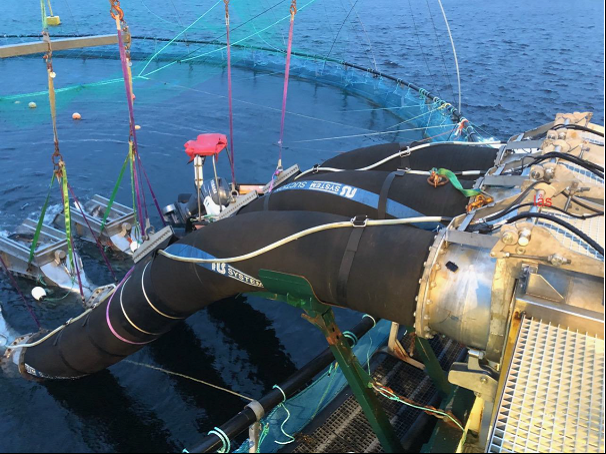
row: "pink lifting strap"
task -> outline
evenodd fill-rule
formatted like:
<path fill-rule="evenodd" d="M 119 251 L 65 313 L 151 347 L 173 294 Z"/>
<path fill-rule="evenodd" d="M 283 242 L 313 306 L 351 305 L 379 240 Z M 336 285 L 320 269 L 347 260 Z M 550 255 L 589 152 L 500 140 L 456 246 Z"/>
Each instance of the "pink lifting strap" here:
<path fill-rule="evenodd" d="M 295 16 L 297 12 L 296 0 L 292 0 L 290 9 L 291 15 L 289 34 L 287 50 L 284 87 L 281 118 L 280 135 L 278 144 L 279 146 L 279 150 L 278 171 L 282 168 L 282 154 L 285 120 L 286 107 L 287 99 L 289 78 L 291 58 Z"/>
<path fill-rule="evenodd" d="M 153 341 L 139 343 L 137 342 L 130 341 L 119 335 L 113 327 L 111 321 L 109 313 L 110 307 L 111 304 L 115 295 L 126 282 L 131 275 L 134 270 L 133 266 L 125 276 L 121 282 L 115 289 L 106 307 L 106 321 L 110 330 L 115 337 L 119 340 L 127 344 L 140 346 L 147 345 Z"/>
<path fill-rule="evenodd" d="M 226 34 L 227 56 L 228 94 L 229 116 L 229 141 L 231 160 L 230 158 L 230 163 L 232 178 L 232 182 L 235 186 L 235 166 L 234 145 L 233 122 L 233 113 L 232 90 L 231 58 L 230 31 L 229 6 L 229 0 L 224 0 L 225 6 Z"/>
<path fill-rule="evenodd" d="M 134 114 L 134 96 L 131 87 L 131 77 L 128 65 L 130 60 L 127 54 L 122 29 L 123 12 L 119 10 L 121 14 L 117 15 L 112 14 L 116 21 L 118 40 L 123 74 L 127 98 L 127 102 L 129 113 L 130 133 L 132 137 L 134 154 L 136 158 L 133 164 L 133 169 L 135 176 L 135 185 L 138 210 L 138 214 L 143 215 L 140 192 L 144 189 L 139 187 L 137 171 L 136 167 L 138 162 L 146 181 L 156 208 L 164 226 L 166 225 L 156 196 L 152 188 L 151 183 L 143 167 L 140 159 Z M 147 208 L 145 205 L 145 215 L 147 218 Z"/>

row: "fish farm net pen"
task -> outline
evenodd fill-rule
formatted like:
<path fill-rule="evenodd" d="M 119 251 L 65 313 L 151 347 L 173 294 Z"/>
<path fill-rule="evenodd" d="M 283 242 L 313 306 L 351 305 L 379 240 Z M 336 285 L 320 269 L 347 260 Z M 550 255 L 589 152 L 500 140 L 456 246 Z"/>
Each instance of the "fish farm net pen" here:
<path fill-rule="evenodd" d="M 289 400 L 319 374 L 331 365 L 335 360 L 334 356 L 330 349 L 326 348 L 325 350 L 304 366 L 279 386 L 281 390 L 275 388 L 258 400 L 258 404 L 263 408 L 264 414 L 268 415 L 280 405 L 284 403 L 284 393 Z M 258 418 L 251 406 L 247 406 L 244 410 L 219 427 L 229 438 L 233 440 L 249 428 L 253 424 L 257 422 Z M 189 452 L 213 452 L 221 449 L 222 445 L 220 438 L 215 436 L 207 436 L 204 440 Z M 378 328 L 379 320 L 375 321 L 368 317 L 363 317 L 362 321 L 351 330 L 358 338 L 362 338 L 372 330 Z M 390 324 L 386 324 L 387 331 L 388 333 Z M 378 341 L 373 343 L 377 345 Z"/>

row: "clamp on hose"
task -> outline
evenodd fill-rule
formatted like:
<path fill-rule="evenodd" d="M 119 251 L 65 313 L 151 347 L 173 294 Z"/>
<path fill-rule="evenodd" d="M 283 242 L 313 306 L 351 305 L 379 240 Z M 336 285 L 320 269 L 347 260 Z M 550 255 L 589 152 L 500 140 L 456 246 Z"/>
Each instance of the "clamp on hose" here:
<path fill-rule="evenodd" d="M 368 216 L 366 215 L 358 215 L 351 219 L 352 226 L 355 228 L 362 228 L 366 227 L 368 220 Z"/>

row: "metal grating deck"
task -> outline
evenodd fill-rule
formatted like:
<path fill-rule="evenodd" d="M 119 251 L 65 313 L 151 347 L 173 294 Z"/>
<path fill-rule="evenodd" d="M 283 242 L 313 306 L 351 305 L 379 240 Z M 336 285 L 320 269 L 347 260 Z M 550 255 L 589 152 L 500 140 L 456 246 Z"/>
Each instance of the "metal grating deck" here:
<path fill-rule="evenodd" d="M 359 452 L 384 452 L 355 398 L 348 389 L 348 397 L 335 409 L 327 409 L 317 417 L 325 418 L 318 427 L 297 438 L 299 443 L 292 452 L 299 453 L 313 452 L 322 453 Z M 410 398 L 423 405 L 428 405 L 438 393 L 431 380 L 424 372 L 391 357 L 386 357 L 375 371 L 373 375 L 376 380 L 391 387 L 395 391 Z M 404 438 L 422 412 L 389 400 L 381 398 L 381 402 L 397 434 Z M 454 341 L 436 336 L 430 342 L 443 368 L 447 370 L 463 351 L 463 347 Z M 409 344 L 410 336 L 405 336 L 402 343 L 406 348 Z"/>
<path fill-rule="evenodd" d="M 549 229 L 563 246 L 573 251 L 595 258 L 599 260 L 603 260 L 602 256 L 595 250 L 576 235 L 554 223 L 549 221 L 545 222 L 539 220 L 537 224 Z M 571 217 L 556 211 L 545 208 L 543 212 L 559 218 L 571 224 L 588 235 L 604 248 L 605 229 L 604 216 L 596 217 L 584 220 Z"/>
<path fill-rule="evenodd" d="M 489 452 L 604 452 L 604 340 L 591 333 L 575 332 L 537 320 L 523 319 L 499 406 L 495 423 L 489 444 Z"/>

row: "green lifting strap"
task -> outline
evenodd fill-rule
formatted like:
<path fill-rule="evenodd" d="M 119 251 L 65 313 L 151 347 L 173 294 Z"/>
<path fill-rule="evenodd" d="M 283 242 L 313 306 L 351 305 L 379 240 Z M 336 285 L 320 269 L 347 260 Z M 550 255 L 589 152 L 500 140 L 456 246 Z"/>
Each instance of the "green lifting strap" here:
<path fill-rule="evenodd" d="M 71 225 L 71 212 L 69 198 L 68 181 L 65 166 L 62 169 L 62 176 L 61 180 L 62 188 L 62 195 L 64 208 L 65 226 L 66 237 L 67 239 L 68 254 L 72 270 L 75 270 L 75 266 L 74 257 L 71 238 L 72 238 Z"/>
<path fill-rule="evenodd" d="M 45 0 L 40 0 L 41 12 L 42 22 L 43 30 L 45 30 L 48 28 L 47 21 L 46 7 L 44 1 Z"/>
<path fill-rule="evenodd" d="M 107 206 L 106 210 L 104 214 L 100 230 L 99 235 L 100 236 L 106 226 L 107 220 L 111 211 L 113 204 L 114 203 L 124 175 L 127 166 L 131 155 L 130 151 L 124 162 L 122 167 L 117 181 L 115 185 Z"/>
<path fill-rule="evenodd" d="M 439 169 L 433 169 L 438 175 L 446 177 L 451 183 L 454 187 L 467 197 L 474 197 L 482 193 L 479 189 L 465 189 L 461 184 L 456 175 L 451 171 L 447 169 L 441 168 Z"/>
<path fill-rule="evenodd" d="M 41 213 L 34 236 L 30 250 L 30 253 L 28 263 L 28 267 L 30 266 L 34 258 L 35 252 L 38 244 L 42 226 L 43 224 L 49 202 L 52 188 L 55 180 L 55 176 L 54 171 L 53 173 L 44 205 L 43 206 Z"/>

